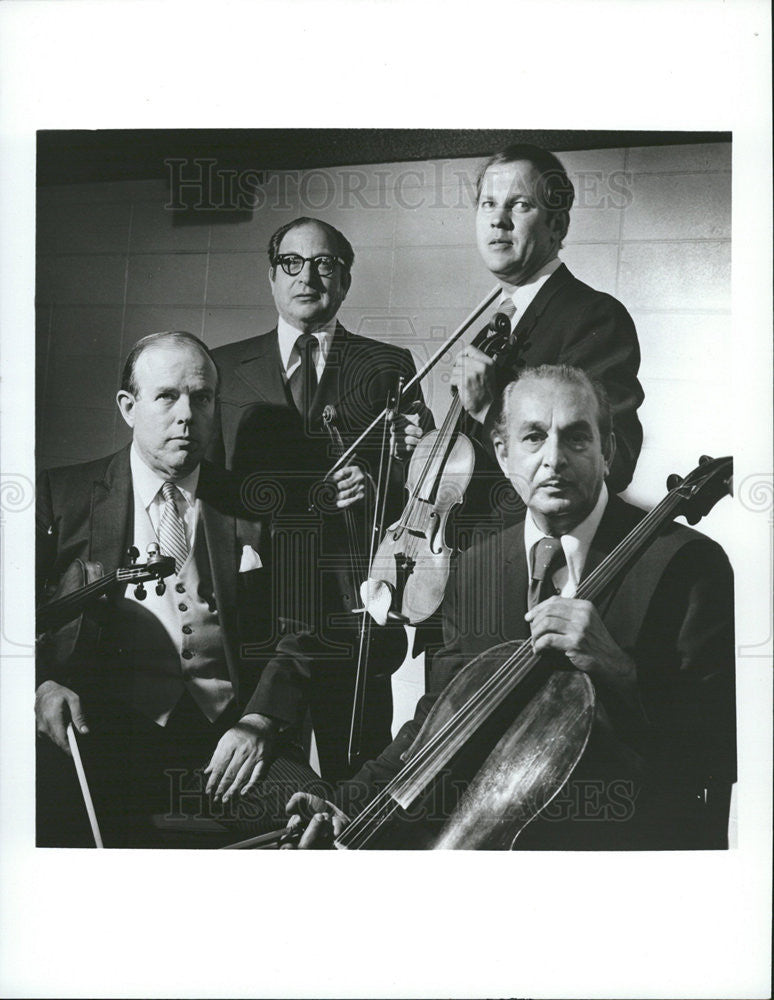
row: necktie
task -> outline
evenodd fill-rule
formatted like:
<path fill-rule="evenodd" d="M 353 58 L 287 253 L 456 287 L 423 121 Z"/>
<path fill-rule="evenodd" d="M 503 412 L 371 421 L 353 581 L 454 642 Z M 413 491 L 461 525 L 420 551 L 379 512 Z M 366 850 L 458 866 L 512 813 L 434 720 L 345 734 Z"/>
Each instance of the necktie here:
<path fill-rule="evenodd" d="M 162 494 L 165 502 L 162 509 L 158 532 L 161 551 L 163 555 L 173 556 L 175 560 L 175 571 L 179 573 L 188 556 L 188 545 L 186 537 L 184 524 L 179 514 L 176 501 L 179 491 L 173 483 L 165 482 L 162 487 Z"/>
<path fill-rule="evenodd" d="M 565 559 L 560 539 L 553 537 L 543 537 L 533 547 L 531 553 L 531 576 L 528 597 L 528 607 L 530 611 L 534 606 L 555 595 L 556 591 L 553 582 L 553 573 L 565 563 Z"/>
<path fill-rule="evenodd" d="M 306 416 L 318 385 L 317 374 L 313 356 L 313 351 L 318 341 L 312 333 L 302 333 L 296 340 L 295 346 L 301 358 L 301 363 L 292 374 L 289 380 L 289 385 L 296 408 L 302 416 Z"/>

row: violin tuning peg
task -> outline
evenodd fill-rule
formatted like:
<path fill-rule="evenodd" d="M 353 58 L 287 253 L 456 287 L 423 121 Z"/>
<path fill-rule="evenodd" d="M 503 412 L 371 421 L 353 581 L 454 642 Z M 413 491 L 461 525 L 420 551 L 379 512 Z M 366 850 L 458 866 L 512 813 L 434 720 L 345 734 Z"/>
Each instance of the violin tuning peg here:
<path fill-rule="evenodd" d="M 713 461 L 712 456 L 704 455 L 699 458 L 698 464 L 701 466 Z"/>
<path fill-rule="evenodd" d="M 145 600 L 147 593 L 144 587 L 143 583 L 139 583 L 135 589 L 135 597 L 141 601 Z"/>
<path fill-rule="evenodd" d="M 127 556 L 131 563 L 135 562 L 139 556 L 139 551 L 136 546 L 132 545 L 127 551 Z"/>
<path fill-rule="evenodd" d="M 158 596 L 162 596 L 166 590 L 166 585 L 163 579 L 161 579 L 156 583 L 155 591 Z"/>
<path fill-rule="evenodd" d="M 666 483 L 668 490 L 672 490 L 679 486 L 683 479 L 678 474 L 672 474 L 668 476 Z"/>

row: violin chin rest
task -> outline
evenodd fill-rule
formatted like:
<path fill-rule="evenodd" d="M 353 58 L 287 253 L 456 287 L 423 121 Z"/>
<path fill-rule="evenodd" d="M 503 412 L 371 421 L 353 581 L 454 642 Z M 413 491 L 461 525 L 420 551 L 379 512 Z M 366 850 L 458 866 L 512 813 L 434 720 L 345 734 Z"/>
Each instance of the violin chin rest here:
<path fill-rule="evenodd" d="M 360 589 L 361 600 L 364 608 L 378 625 L 383 626 L 387 623 L 393 598 L 393 589 L 386 581 L 369 579 L 362 582 Z"/>

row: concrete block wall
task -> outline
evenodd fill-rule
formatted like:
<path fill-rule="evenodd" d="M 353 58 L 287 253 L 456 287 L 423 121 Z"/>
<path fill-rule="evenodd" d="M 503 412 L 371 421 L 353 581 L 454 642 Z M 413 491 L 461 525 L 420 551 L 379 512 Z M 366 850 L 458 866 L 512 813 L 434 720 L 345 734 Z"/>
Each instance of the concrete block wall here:
<path fill-rule="evenodd" d="M 213 347 L 271 329 L 276 316 L 268 284 L 266 246 L 274 229 L 300 214 L 322 217 L 347 233 L 357 252 L 351 289 L 340 318 L 353 331 L 410 347 L 420 365 L 494 284 L 475 250 L 473 184 L 481 160 L 462 159 L 268 174 L 254 213 L 200 211 L 183 219 L 170 208 L 170 185 L 162 181 L 91 184 L 41 188 L 38 199 L 37 364 L 38 465 L 42 467 L 94 458 L 122 446 L 129 438 L 113 402 L 124 356 L 139 337 L 160 329 L 189 329 Z M 729 454 L 733 444 L 733 424 L 723 403 L 731 393 L 731 147 L 727 143 L 560 153 L 576 185 L 577 198 L 562 258 L 579 278 L 620 298 L 635 318 L 642 350 L 644 448 L 628 497 L 646 506 L 663 496 L 666 475 L 692 469 L 700 453 Z M 424 394 L 439 420 L 448 406 L 449 354 L 427 381 Z M 412 711 L 421 682 L 420 664 L 396 676 L 397 721 Z M 703 529 L 723 542 L 732 532 L 731 505 L 721 503 L 705 521 Z"/>

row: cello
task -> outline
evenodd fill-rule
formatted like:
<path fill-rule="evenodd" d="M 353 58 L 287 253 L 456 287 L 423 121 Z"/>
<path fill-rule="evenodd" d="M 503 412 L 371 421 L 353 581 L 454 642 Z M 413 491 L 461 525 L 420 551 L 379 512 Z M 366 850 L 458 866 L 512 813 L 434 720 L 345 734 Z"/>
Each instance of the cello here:
<path fill-rule="evenodd" d="M 530 639 L 500 643 L 471 660 L 442 692 L 428 714 L 414 742 L 404 754 L 405 765 L 338 836 L 334 845 L 341 849 L 361 849 L 382 845 L 394 821 L 403 819 L 425 797 L 444 770 L 455 765 L 495 716 L 509 710 L 505 733 L 494 737 L 458 802 L 439 835 L 428 845 L 435 849 L 512 849 L 520 833 L 562 790 L 585 752 L 595 715 L 596 697 L 593 681 L 582 671 L 546 671 L 542 656 L 533 653 Z M 732 458 L 711 459 L 705 456 L 685 479 L 669 476 L 667 496 L 646 515 L 578 587 L 575 598 L 599 602 L 665 526 L 681 514 L 693 525 L 732 489 Z M 508 697 L 525 690 L 529 693 L 514 718 Z"/>

